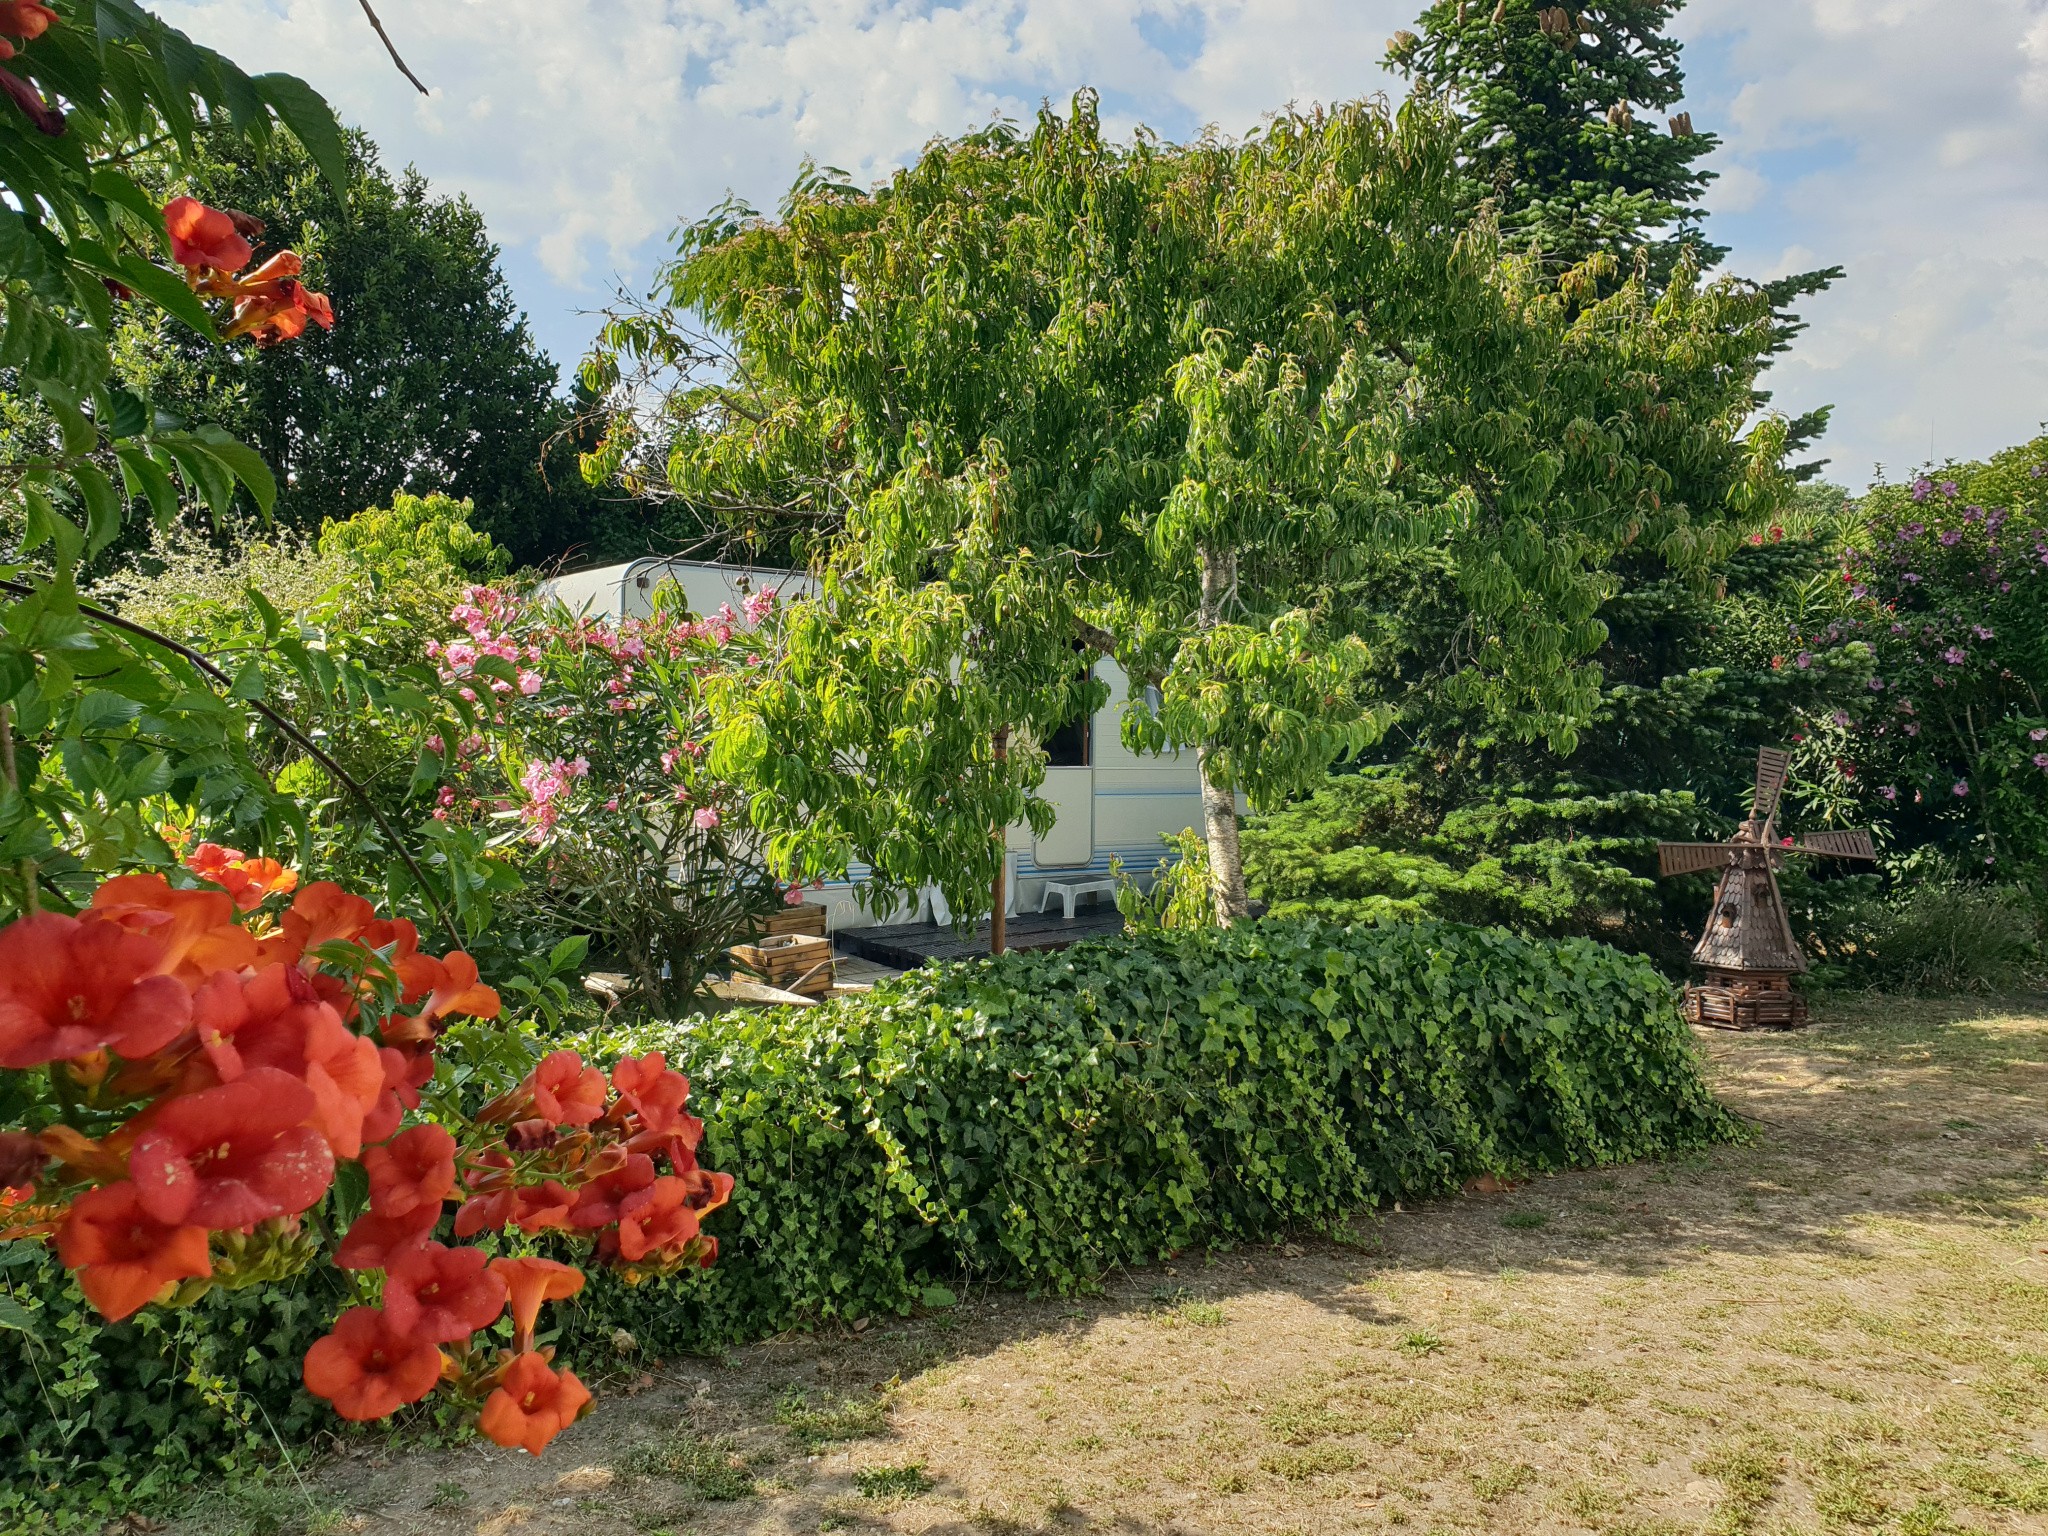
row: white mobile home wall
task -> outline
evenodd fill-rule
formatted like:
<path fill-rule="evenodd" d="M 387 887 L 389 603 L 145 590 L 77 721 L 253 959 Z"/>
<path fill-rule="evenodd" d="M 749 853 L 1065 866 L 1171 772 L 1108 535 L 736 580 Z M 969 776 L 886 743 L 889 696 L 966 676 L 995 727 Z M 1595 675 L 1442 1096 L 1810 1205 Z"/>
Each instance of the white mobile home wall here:
<path fill-rule="evenodd" d="M 1112 859 L 1120 859 L 1131 874 L 1147 881 L 1162 854 L 1161 836 L 1200 825 L 1199 781 L 1192 753 L 1147 756 L 1130 753 L 1121 741 L 1120 724 L 1128 680 L 1113 661 L 1098 661 L 1095 675 L 1109 686 L 1109 702 L 1091 719 L 1089 763 L 1084 767 L 1049 768 L 1040 794 L 1057 808 L 1056 824 L 1046 838 L 1035 839 L 1026 825 L 1010 829 L 1008 842 L 1015 859 L 1014 910 L 1036 912 L 1046 881 L 1106 877 Z M 738 613 L 747 595 L 772 588 L 788 599 L 814 595 L 817 584 L 804 573 L 664 559 L 643 560 L 561 576 L 547 584 L 552 595 L 577 611 L 613 619 L 648 616 L 658 588 L 678 584 L 691 611 L 707 616 L 725 605 Z M 882 920 L 861 908 L 854 896 L 854 883 L 864 871 L 857 868 L 849 881 L 829 883 L 810 897 L 826 906 L 831 930 L 868 926 Z"/>

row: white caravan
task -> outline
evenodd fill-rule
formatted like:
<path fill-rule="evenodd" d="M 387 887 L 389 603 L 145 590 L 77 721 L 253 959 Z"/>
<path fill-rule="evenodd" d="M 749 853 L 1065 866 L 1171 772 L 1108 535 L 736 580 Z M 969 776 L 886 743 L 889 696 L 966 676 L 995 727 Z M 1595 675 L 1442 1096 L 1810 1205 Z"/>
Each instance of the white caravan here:
<path fill-rule="evenodd" d="M 1201 825 L 1199 782 L 1193 754 L 1134 755 L 1123 746 L 1118 723 L 1128 681 L 1113 660 L 1098 661 L 1094 674 L 1109 687 L 1109 701 L 1089 719 L 1072 723 L 1047 744 L 1049 763 L 1039 795 L 1057 809 L 1055 824 L 1042 839 L 1034 837 L 1026 825 L 1009 830 L 1011 911 L 1038 912 L 1049 881 L 1067 885 L 1106 880 L 1111 858 L 1119 858 L 1132 875 L 1147 882 L 1162 853 L 1161 836 Z M 658 587 L 679 586 L 689 609 L 702 617 L 727 606 L 737 615 L 748 595 L 773 589 L 787 599 L 815 594 L 816 582 L 800 572 L 656 558 L 563 575 L 546 584 L 552 595 L 574 610 L 616 619 L 649 615 Z M 826 906 L 831 931 L 875 925 L 880 919 L 858 906 L 851 881 L 831 883 L 810 898 Z M 934 906 L 929 897 L 918 904 L 920 913 Z M 909 920 L 907 909 L 891 920 Z"/>

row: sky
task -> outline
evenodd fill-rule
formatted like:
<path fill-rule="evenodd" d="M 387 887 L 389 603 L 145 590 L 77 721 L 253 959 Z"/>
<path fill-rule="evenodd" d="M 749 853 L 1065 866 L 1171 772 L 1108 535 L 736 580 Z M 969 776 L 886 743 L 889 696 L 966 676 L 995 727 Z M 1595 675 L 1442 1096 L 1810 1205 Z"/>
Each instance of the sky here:
<path fill-rule="evenodd" d="M 1411 21 L 1421 0 L 373 0 L 396 44 L 433 93 L 423 99 L 395 72 L 354 0 L 154 0 L 164 18 L 251 68 L 300 73 L 378 142 L 392 167 L 412 162 L 443 192 L 466 194 L 486 215 L 516 298 L 554 361 L 573 368 L 615 286 L 644 288 L 673 228 L 732 194 L 769 210 L 807 156 L 868 181 L 884 178 L 928 141 L 1097 87 L 1108 123 L 1186 137 L 1207 124 L 1242 132 L 1274 107 L 1401 90 L 1379 64 L 1388 36 Z M 1695 126 L 1720 135 L 1708 233 L 1732 249 L 1725 270 L 1760 279 L 1840 263 L 1846 279 L 1803 309 L 1812 326 L 1770 374 L 1777 404 L 1792 412 L 1832 402 L 1828 477 L 1860 489 L 1881 464 L 1893 479 L 1930 458 L 1979 457 L 2037 434 L 2048 417 L 2048 0 L 1695 0 L 1677 17 Z"/>

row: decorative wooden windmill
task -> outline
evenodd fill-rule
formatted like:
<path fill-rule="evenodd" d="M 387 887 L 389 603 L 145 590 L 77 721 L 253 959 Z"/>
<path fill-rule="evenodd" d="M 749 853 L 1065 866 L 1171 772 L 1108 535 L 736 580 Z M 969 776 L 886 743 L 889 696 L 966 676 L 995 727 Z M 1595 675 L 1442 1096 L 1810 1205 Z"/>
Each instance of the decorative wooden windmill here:
<path fill-rule="evenodd" d="M 1660 875 L 1669 876 L 1718 868 L 1723 870 L 1694 960 L 1706 972 L 1704 980 L 1688 987 L 1683 1010 L 1693 1023 L 1733 1029 L 1798 1026 L 1808 1020 L 1806 1002 L 1794 989 L 1791 980 L 1809 967 L 1794 938 L 1776 878 L 1787 854 L 1802 854 L 1833 858 L 1875 860 L 1876 852 L 1868 830 L 1822 831 L 1798 840 L 1778 837 L 1774 819 L 1791 760 L 1785 751 L 1765 747 L 1759 751 L 1751 816 L 1726 843 L 1659 843 Z"/>

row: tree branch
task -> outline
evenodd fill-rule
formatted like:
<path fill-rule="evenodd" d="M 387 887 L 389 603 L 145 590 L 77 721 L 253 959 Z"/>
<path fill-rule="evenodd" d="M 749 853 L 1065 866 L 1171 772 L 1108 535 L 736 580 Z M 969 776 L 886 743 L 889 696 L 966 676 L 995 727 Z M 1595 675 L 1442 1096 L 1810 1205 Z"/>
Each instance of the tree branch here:
<path fill-rule="evenodd" d="M 384 26 L 368 0 L 359 0 L 360 6 L 384 45 L 394 65 L 418 91 L 423 96 L 430 95 L 430 91 L 419 79 L 400 56 Z"/>
<path fill-rule="evenodd" d="M 424 901 L 430 906 L 453 945 L 460 948 L 465 940 L 407 847 L 404 838 L 353 776 L 292 722 L 260 700 L 248 699 L 246 703 L 307 753 L 349 791 L 378 824 L 413 877 Z M 161 633 L 81 600 L 75 604 L 80 613 L 177 654 L 219 683 L 231 688 L 235 680 L 202 654 Z M 21 597 L 33 596 L 34 588 L 12 581 L 0 580 L 0 589 Z"/>

